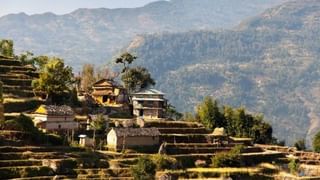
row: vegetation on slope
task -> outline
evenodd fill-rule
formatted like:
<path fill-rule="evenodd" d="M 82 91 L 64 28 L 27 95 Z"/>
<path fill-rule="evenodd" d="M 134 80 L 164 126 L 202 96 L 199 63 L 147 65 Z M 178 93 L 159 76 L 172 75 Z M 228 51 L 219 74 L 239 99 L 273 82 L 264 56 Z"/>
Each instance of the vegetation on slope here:
<path fill-rule="evenodd" d="M 67 60 L 67 63 L 76 69 L 80 69 L 80 66 L 89 60 L 97 64 L 105 63 L 105 59 L 111 59 L 113 52 L 116 52 L 131 40 L 136 34 L 151 33 L 156 33 L 165 31 L 170 32 L 218 28 L 228 28 L 234 26 L 243 19 L 258 14 L 267 8 L 285 1 L 286 0 L 267 0 L 263 1 L 259 0 L 213 0 L 173 0 L 167 1 L 154 2 L 143 7 L 128 9 L 107 9 L 103 8 L 95 9 L 79 9 L 66 15 L 57 15 L 50 13 L 39 14 L 30 16 L 23 13 L 8 15 L 0 18 L 0 37 L 13 39 L 16 43 L 18 52 L 29 50 L 37 54 L 48 54 L 62 57 Z"/>
<path fill-rule="evenodd" d="M 293 144 L 294 140 L 307 138 L 307 144 L 311 145 L 311 138 L 320 126 L 319 108 L 316 107 L 320 104 L 319 93 L 320 84 L 319 79 L 320 74 L 319 51 L 320 23 L 318 19 L 320 8 L 320 1 L 312 0 L 305 1 L 293 1 L 267 11 L 261 15 L 245 22 L 233 30 L 215 31 L 204 31 L 181 33 L 173 33 L 139 36 L 138 41 L 133 41 L 134 46 L 129 46 L 130 50 L 135 52 L 139 57 L 137 63 L 148 68 L 153 76 L 157 77 L 157 87 L 166 93 L 172 104 L 180 110 L 190 111 L 204 96 L 212 96 L 224 104 L 229 104 L 233 106 L 245 106 L 250 112 L 262 112 L 273 126 L 276 137 L 285 138 L 288 144 Z"/>

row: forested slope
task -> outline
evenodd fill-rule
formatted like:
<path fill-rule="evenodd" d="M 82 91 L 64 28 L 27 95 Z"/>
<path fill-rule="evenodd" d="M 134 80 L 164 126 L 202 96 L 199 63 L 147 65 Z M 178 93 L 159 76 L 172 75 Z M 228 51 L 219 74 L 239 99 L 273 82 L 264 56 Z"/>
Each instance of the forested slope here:
<path fill-rule="evenodd" d="M 57 15 L 50 13 L 31 15 L 27 15 L 23 13 L 4 16 L 0 18 L 0 37 L 6 39 L 13 39 L 18 53 L 28 50 L 38 54 L 42 54 L 55 55 L 64 58 L 68 64 L 78 69 L 83 63 L 88 62 L 96 64 L 107 63 L 118 50 L 129 43 L 135 35 L 147 33 L 172 32 L 206 29 L 221 28 L 229 28 L 234 26 L 244 19 L 259 14 L 268 8 L 287 0 L 285 0 L 223 0 L 172 0 L 170 1 L 162 1 L 151 3 L 143 7 L 123 9 L 107 9 L 103 8 L 95 9 L 79 9 L 66 15 Z"/>
<path fill-rule="evenodd" d="M 138 64 L 148 67 L 156 78 L 158 88 L 165 92 L 174 105 L 183 111 L 187 110 L 192 111 L 195 105 L 206 95 L 212 96 L 225 103 L 236 106 L 244 106 L 253 112 L 262 112 L 272 124 L 276 135 L 280 139 L 285 139 L 289 143 L 293 143 L 296 139 L 307 137 L 308 142 L 316 131 L 320 130 L 320 79 L 320 65 L 319 61 L 320 49 L 320 1 L 313 0 L 290 2 L 268 10 L 257 17 L 247 20 L 232 30 L 216 31 L 202 31 L 183 33 L 173 33 L 137 36 L 128 48 L 139 56 Z"/>

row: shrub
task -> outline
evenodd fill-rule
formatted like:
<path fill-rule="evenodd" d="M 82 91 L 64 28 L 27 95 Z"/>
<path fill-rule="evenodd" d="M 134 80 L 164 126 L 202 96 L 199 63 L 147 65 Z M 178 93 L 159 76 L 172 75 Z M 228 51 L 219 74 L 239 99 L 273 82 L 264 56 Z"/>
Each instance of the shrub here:
<path fill-rule="evenodd" d="M 299 163 L 297 159 L 291 159 L 288 165 L 288 167 L 290 171 L 291 174 L 297 174 L 299 167 Z"/>
<path fill-rule="evenodd" d="M 232 150 L 228 152 L 224 152 L 216 154 L 212 159 L 212 166 L 215 167 L 240 167 L 242 163 L 241 152 L 243 150 L 243 146 L 241 145 L 239 146 L 235 146 Z"/>
<path fill-rule="evenodd" d="M 320 152 L 320 130 L 315 136 L 313 140 L 313 148 L 315 152 Z"/>
<path fill-rule="evenodd" d="M 177 160 L 175 158 L 171 157 L 170 157 L 166 155 L 156 154 L 158 155 L 156 155 L 152 157 L 152 161 L 156 164 L 156 168 L 157 170 L 174 169 L 177 167 Z"/>
<path fill-rule="evenodd" d="M 294 147 L 298 148 L 296 149 L 299 150 L 305 150 L 306 148 L 305 144 L 305 140 L 303 139 L 301 139 L 299 140 L 294 143 Z"/>
<path fill-rule="evenodd" d="M 132 167 L 131 168 L 131 172 L 135 180 L 150 180 L 155 179 L 154 175 L 155 177 L 156 164 L 154 164 L 152 160 L 146 156 L 143 156 L 139 157 L 137 164 Z"/>

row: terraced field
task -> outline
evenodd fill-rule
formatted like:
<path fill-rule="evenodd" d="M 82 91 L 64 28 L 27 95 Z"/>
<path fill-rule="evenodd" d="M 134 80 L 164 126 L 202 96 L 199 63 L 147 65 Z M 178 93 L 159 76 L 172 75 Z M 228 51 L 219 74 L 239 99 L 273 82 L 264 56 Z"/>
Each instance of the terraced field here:
<path fill-rule="evenodd" d="M 13 178 L 26 179 L 54 179 L 52 178 L 61 179 L 114 179 L 123 178 L 130 179 L 130 172 L 127 167 L 109 168 L 108 156 L 98 152 L 85 151 L 85 149 L 79 148 L 60 146 L 50 147 L 52 146 L 21 146 L 23 147 L 15 146 L 0 146 L 0 179 L 9 179 Z"/>
<path fill-rule="evenodd" d="M 30 66 L 25 66 L 19 61 L 15 59 L 0 57 L 0 79 L 3 83 L 4 102 L 5 108 L 5 112 L 7 113 L 31 111 L 40 105 L 43 101 L 36 97 L 32 87 L 32 81 L 39 76 L 34 67 Z"/>

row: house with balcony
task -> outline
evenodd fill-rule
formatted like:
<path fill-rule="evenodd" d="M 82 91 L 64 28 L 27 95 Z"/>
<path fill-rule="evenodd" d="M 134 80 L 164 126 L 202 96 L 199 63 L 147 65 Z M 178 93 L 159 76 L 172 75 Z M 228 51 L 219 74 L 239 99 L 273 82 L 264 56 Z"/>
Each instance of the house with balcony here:
<path fill-rule="evenodd" d="M 137 116 L 147 120 L 150 119 L 160 119 L 165 117 L 165 109 L 167 104 L 167 100 L 164 97 L 164 93 L 154 89 L 144 89 L 137 92 L 131 94 L 132 98 L 133 110 L 133 115 Z"/>
<path fill-rule="evenodd" d="M 94 83 L 92 87 L 93 91 L 91 94 L 94 99 L 100 104 L 106 107 L 112 107 L 119 108 L 127 106 L 129 101 L 128 95 L 126 89 L 120 85 L 118 85 L 115 81 L 107 79 L 102 79 Z"/>

